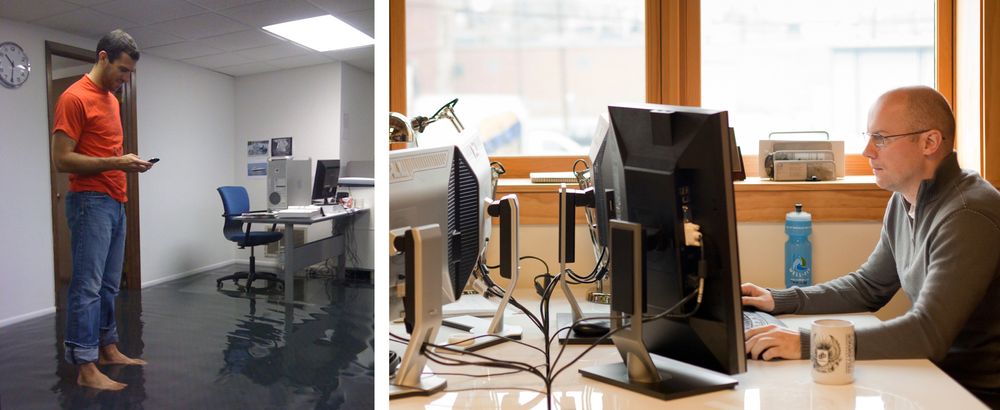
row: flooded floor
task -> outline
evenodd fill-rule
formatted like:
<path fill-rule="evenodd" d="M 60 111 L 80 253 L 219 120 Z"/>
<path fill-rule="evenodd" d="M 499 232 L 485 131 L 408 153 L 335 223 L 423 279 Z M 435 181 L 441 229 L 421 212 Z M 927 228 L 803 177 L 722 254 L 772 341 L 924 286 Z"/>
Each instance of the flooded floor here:
<path fill-rule="evenodd" d="M 284 304 L 279 291 L 266 291 L 249 295 L 237 291 L 231 281 L 218 291 L 214 279 L 246 267 L 236 265 L 136 291 L 122 290 L 118 300 L 119 348 L 127 355 L 147 360 L 147 366 L 99 366 L 110 378 L 128 385 L 122 392 L 104 392 L 76 386 L 77 369 L 63 360 L 64 313 L 55 313 L 0 329 L 0 409 L 94 408 L 127 409 L 372 409 L 373 405 L 373 286 L 320 277 L 295 279 L 296 304 Z"/>

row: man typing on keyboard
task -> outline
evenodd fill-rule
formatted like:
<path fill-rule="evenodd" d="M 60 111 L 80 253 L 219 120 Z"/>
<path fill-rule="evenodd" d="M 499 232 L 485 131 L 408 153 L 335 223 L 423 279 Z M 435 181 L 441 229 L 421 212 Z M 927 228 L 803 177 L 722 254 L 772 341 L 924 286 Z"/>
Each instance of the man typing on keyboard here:
<path fill-rule="evenodd" d="M 743 305 L 774 313 L 818 314 L 877 311 L 901 288 L 913 303 L 907 313 L 877 325 L 857 328 L 857 359 L 882 359 L 928 358 L 991 407 L 1000 407 L 1000 302 L 1000 211 L 1000 192 L 974 172 L 961 170 L 954 151 L 955 120 L 947 101 L 936 90 L 926 87 L 906 87 L 887 92 L 878 99 L 869 112 L 867 142 L 863 155 L 868 158 L 879 187 L 894 192 L 887 206 L 880 239 L 867 261 L 856 271 L 826 283 L 803 288 L 766 289 L 747 282 L 741 286 Z M 769 324 L 746 331 L 746 350 L 754 359 L 804 359 L 809 357 L 809 329 L 793 330 Z"/>

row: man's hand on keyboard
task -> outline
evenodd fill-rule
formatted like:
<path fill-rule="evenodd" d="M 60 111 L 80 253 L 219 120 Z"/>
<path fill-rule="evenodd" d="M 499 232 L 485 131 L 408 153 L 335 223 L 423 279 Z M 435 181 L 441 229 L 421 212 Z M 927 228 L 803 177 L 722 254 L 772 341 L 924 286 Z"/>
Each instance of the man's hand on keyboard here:
<path fill-rule="evenodd" d="M 796 330 L 792 330 L 774 325 L 768 325 L 751 329 L 745 332 L 745 344 L 746 352 L 750 355 L 751 359 L 764 360 L 771 360 L 776 358 L 791 359 L 801 359 L 800 333 Z"/>
<path fill-rule="evenodd" d="M 773 312 L 775 305 L 774 300 L 770 292 L 766 289 L 751 283 L 744 283 L 741 285 L 742 305 L 755 307 L 757 309 L 766 312 Z"/>

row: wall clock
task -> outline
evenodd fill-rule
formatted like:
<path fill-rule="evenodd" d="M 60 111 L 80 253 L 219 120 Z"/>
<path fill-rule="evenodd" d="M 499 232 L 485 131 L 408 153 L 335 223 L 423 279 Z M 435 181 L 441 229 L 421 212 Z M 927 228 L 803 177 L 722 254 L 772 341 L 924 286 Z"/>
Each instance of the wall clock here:
<path fill-rule="evenodd" d="M 19 87 L 25 83 L 28 78 L 30 71 L 30 64 L 28 56 L 18 44 L 11 42 L 2 42 L 0 45 L 0 84 L 7 88 L 14 89 Z"/>

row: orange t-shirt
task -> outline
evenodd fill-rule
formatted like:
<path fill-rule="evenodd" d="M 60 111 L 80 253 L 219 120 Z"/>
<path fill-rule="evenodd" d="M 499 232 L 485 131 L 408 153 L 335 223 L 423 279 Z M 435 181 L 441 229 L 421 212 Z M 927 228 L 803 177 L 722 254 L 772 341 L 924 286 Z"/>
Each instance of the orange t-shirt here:
<path fill-rule="evenodd" d="M 68 88 L 61 96 L 55 108 L 54 122 L 52 133 L 61 131 L 76 142 L 74 152 L 93 157 L 114 157 L 123 155 L 123 130 L 121 124 L 119 102 L 112 93 L 103 89 L 85 75 Z M 110 170 L 95 174 L 85 175 L 69 174 L 70 191 L 75 192 L 90 191 L 103 192 L 120 202 L 127 202 L 126 189 L 126 173 L 120 170 Z"/>

